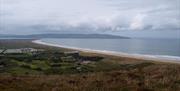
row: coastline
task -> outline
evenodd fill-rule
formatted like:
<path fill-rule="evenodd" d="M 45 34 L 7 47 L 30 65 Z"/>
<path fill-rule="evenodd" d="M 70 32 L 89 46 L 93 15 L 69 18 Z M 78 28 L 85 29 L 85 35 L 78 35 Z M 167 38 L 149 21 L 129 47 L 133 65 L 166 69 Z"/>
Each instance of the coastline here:
<path fill-rule="evenodd" d="M 88 53 L 96 53 L 105 55 L 114 56 L 123 57 L 132 58 L 144 60 L 155 61 L 161 62 L 176 63 L 180 64 L 180 57 L 176 57 L 164 56 L 149 55 L 137 54 L 131 54 L 120 52 L 109 51 L 103 50 L 96 50 L 90 49 L 80 48 L 74 47 L 64 46 L 56 44 L 47 43 L 40 40 L 32 40 L 32 43 L 44 45 L 55 47 L 59 47 L 64 48 L 75 50 Z"/>

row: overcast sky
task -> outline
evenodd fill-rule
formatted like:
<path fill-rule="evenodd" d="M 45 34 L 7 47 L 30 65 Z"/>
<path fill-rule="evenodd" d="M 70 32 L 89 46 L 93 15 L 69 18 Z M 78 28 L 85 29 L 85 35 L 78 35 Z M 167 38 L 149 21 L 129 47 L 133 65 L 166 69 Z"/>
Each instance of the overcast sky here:
<path fill-rule="evenodd" d="M 0 34 L 14 34 L 49 33 L 104 33 L 136 37 L 156 37 L 175 38 L 180 37 L 180 0 L 0 0 Z"/>

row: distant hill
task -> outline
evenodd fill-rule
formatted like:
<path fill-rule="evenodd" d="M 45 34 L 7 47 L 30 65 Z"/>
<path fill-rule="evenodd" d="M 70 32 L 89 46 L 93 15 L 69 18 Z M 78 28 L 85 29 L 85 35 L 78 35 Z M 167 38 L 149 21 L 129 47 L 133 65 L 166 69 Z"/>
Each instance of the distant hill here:
<path fill-rule="evenodd" d="M 94 38 L 109 39 L 117 39 L 122 38 L 120 39 L 124 38 L 122 39 L 128 39 L 129 37 L 120 36 L 105 34 L 34 34 L 30 35 L 0 35 L 0 38 Z"/>

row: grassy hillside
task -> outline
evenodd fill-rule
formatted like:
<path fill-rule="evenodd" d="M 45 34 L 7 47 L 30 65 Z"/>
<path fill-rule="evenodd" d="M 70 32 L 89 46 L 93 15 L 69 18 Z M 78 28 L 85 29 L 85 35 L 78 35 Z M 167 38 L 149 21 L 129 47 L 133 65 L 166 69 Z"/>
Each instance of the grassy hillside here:
<path fill-rule="evenodd" d="M 13 54 L 9 54 L 4 56 L 0 58 L 0 62 L 1 66 L 0 71 L 0 91 L 41 91 L 39 90 L 46 91 L 179 91 L 180 87 L 180 64 L 175 64 L 165 63 L 127 58 L 98 54 L 81 52 L 78 57 L 70 57 L 63 54 L 66 51 L 72 51 L 72 50 L 61 48 L 52 47 L 41 45 L 34 44 L 30 42 L 32 40 L 0 40 L 0 47 L 3 48 L 27 48 L 27 47 L 44 49 L 45 51 L 37 56 L 36 57 L 30 54 L 19 54 L 19 56 Z M 81 59 L 90 61 L 90 63 L 81 64 L 80 60 L 83 60 Z M 62 61 L 64 60 L 73 60 L 71 61 Z"/>

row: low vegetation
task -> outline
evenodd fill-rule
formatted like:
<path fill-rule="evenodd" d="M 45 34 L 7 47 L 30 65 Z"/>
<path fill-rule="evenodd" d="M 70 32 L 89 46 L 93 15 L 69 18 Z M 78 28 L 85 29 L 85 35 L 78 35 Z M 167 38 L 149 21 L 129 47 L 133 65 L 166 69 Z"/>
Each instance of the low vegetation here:
<path fill-rule="evenodd" d="M 38 49 L 40 48 L 46 50 L 35 54 L 25 53 L 16 53 L 0 54 L 0 91 L 179 91 L 180 87 L 180 65 L 178 64 L 163 63 L 150 61 L 112 56 L 97 54 L 80 52 L 80 55 L 68 55 L 64 53 L 68 51 L 74 51 L 68 49 L 58 48 L 46 46 L 34 44 L 29 41 L 31 40 L 8 40 L 6 41 L 0 40 L 0 44 L 1 48 L 25 48 L 29 47 Z"/>

